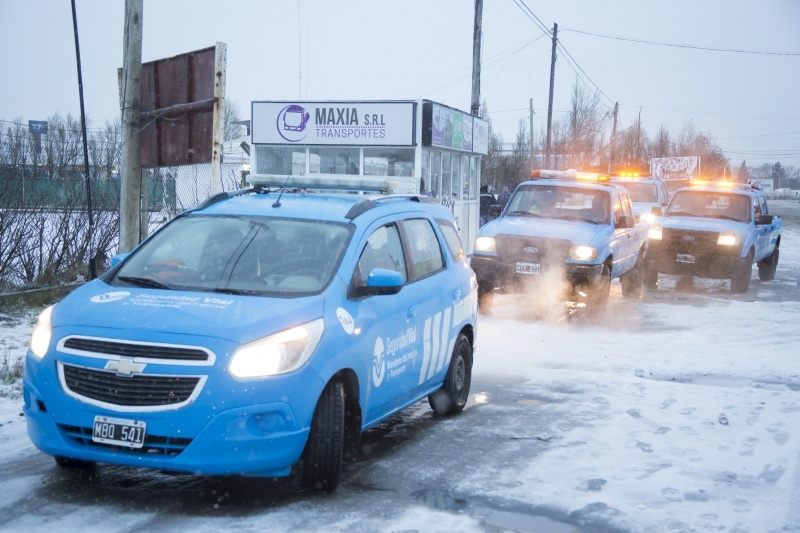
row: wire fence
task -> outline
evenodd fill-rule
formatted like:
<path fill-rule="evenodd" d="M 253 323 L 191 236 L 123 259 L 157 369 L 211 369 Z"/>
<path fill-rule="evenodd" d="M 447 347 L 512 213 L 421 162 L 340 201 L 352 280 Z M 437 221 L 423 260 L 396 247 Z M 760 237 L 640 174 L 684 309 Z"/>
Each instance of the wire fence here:
<path fill-rule="evenodd" d="M 81 142 L 78 133 L 67 125 L 63 129 L 54 128 L 51 122 L 50 135 L 35 135 L 20 127 L 0 132 L 0 292 L 10 292 L 82 281 L 88 276 L 90 259 L 94 259 L 98 272 L 104 271 L 119 248 L 120 165 L 119 144 L 107 141 L 120 138 L 112 130 L 96 132 L 88 139 L 89 167 L 88 189 Z M 147 219 L 146 227 L 148 235 L 176 215 L 201 203 L 212 191 L 211 164 L 147 169 L 142 171 L 141 208 Z M 224 152 L 217 190 L 226 191 L 242 188 L 250 157 L 229 147 Z M 89 224 L 89 198 L 90 194 L 93 225 Z"/>

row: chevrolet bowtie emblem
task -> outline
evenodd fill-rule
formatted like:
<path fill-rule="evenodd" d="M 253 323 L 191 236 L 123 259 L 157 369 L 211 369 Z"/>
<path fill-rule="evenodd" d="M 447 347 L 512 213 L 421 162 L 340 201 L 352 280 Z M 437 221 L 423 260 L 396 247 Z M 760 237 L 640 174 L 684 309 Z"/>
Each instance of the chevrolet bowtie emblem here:
<path fill-rule="evenodd" d="M 123 359 L 110 361 L 106 364 L 105 369 L 113 371 L 120 375 L 130 376 L 135 373 L 141 373 L 146 368 L 146 364 L 135 363 L 132 359 L 122 358 Z"/>

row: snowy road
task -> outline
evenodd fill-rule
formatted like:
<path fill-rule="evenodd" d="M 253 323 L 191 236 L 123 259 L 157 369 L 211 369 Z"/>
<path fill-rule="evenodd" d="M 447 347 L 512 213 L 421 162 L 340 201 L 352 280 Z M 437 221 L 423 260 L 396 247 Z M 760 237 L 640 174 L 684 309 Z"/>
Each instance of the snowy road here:
<path fill-rule="evenodd" d="M 131 531 L 152 530 L 235 531 L 596 531 L 800 531 L 800 246 L 800 203 L 778 202 L 772 206 L 785 220 L 781 260 L 775 281 L 760 283 L 755 272 L 747 294 L 731 294 L 725 281 L 696 280 L 692 286 L 666 276 L 641 301 L 622 300 L 615 282 L 607 318 L 595 325 L 573 317 L 559 305 L 537 310 L 516 297 L 496 297 L 493 314 L 481 316 L 471 401 L 463 414 L 450 419 L 435 419 L 424 402 L 366 434 L 360 459 L 348 467 L 339 491 L 328 497 L 297 492 L 289 485 L 248 479 L 199 477 L 106 466 L 83 472 L 63 471 L 28 442 L 18 399 L 0 397 L 0 530 Z M 0 351 L 21 357 L 32 324 L 7 318 L 0 323 Z"/>

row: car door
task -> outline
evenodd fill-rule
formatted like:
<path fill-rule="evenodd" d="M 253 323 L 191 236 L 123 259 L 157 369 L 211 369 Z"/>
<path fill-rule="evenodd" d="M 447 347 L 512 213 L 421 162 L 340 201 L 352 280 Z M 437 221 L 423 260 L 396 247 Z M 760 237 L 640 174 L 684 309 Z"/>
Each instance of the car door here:
<path fill-rule="evenodd" d="M 628 264 L 630 255 L 632 235 L 633 228 L 626 228 L 622 226 L 622 215 L 632 215 L 632 210 L 627 193 L 622 193 L 617 191 L 612 194 L 613 204 L 614 231 L 612 239 L 611 247 L 614 258 L 612 269 L 612 276 L 615 277 L 625 272 L 630 268 Z"/>
<path fill-rule="evenodd" d="M 770 231 L 771 225 L 767 224 L 756 224 L 758 218 L 762 213 L 763 206 L 758 196 L 753 196 L 752 198 L 753 210 L 752 208 L 753 223 L 755 226 L 755 260 L 757 261 L 767 256 L 769 245 Z"/>

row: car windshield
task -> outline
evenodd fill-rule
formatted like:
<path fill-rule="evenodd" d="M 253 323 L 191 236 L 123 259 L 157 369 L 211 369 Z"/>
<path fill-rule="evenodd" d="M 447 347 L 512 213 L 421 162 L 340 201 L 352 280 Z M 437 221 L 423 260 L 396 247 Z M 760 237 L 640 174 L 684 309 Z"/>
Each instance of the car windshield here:
<path fill-rule="evenodd" d="M 583 220 L 599 224 L 610 223 L 610 197 L 606 192 L 582 188 L 562 186 L 538 185 L 526 185 L 518 188 L 510 200 L 505 215 L 510 216 L 524 216 L 550 218 Z"/>
<path fill-rule="evenodd" d="M 626 181 L 616 182 L 625 187 L 629 193 L 632 202 L 641 202 L 654 203 L 658 202 L 658 195 L 655 183 L 647 182 Z"/>
<path fill-rule="evenodd" d="M 685 190 L 677 192 L 669 204 L 665 213 L 666 216 L 690 216 L 725 219 L 746 222 L 750 222 L 750 196 L 709 191 L 697 191 Z"/>
<path fill-rule="evenodd" d="M 350 225 L 317 221 L 260 217 L 189 216 L 176 219 L 150 238 L 125 261 L 112 280 L 113 285 L 258 295 L 297 296 L 318 293 L 328 284 L 338 265 L 350 236 Z"/>

